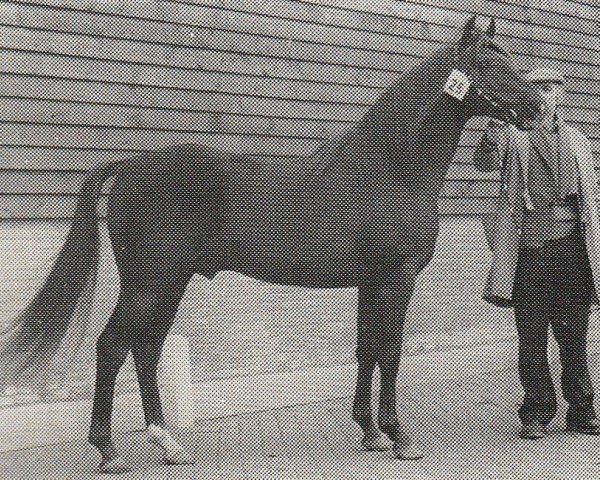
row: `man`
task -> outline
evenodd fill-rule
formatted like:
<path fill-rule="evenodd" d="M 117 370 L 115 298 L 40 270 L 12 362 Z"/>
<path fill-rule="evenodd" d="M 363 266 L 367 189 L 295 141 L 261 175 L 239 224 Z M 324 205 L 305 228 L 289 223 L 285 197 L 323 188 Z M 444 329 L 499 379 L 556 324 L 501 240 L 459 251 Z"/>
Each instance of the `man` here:
<path fill-rule="evenodd" d="M 475 166 L 482 171 L 502 170 L 502 190 L 490 238 L 494 259 L 483 298 L 498 306 L 514 306 L 519 342 L 519 377 L 525 393 L 519 414 L 522 423 L 521 438 L 538 439 L 545 435 L 547 425 L 556 414 L 557 402 L 547 357 L 548 329 L 550 325 L 560 350 L 562 392 L 569 405 L 567 416 L 567 430 L 587 434 L 600 434 L 600 423 L 597 419 L 593 404 L 594 394 L 587 365 L 586 338 L 591 304 L 596 302 L 596 291 L 600 292 L 600 223 L 595 200 L 598 193 L 590 142 L 580 131 L 565 124 L 558 112 L 558 106 L 564 94 L 564 77 L 560 72 L 546 67 L 530 71 L 526 78 L 538 87 L 544 101 L 543 113 L 530 130 L 522 131 L 511 125 L 491 121 L 475 153 Z"/>

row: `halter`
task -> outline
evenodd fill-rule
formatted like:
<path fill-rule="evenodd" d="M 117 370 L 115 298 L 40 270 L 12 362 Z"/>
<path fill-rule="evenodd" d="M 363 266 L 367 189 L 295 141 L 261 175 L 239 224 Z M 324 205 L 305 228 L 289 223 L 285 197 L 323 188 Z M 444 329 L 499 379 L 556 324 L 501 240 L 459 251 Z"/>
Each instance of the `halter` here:
<path fill-rule="evenodd" d="M 483 98 L 491 106 L 496 109 L 501 111 L 505 111 L 509 113 L 514 121 L 517 117 L 517 113 L 513 109 L 509 108 L 505 108 L 501 106 L 498 102 L 493 99 L 488 95 L 479 87 L 475 87 L 476 91 L 478 97 Z"/>
<path fill-rule="evenodd" d="M 462 101 L 469 89 L 474 89 L 476 93 L 477 98 L 481 98 L 488 103 L 488 105 L 497 110 L 506 112 L 511 116 L 513 121 L 517 119 L 517 114 L 513 109 L 503 107 L 493 98 L 482 90 L 482 88 L 473 81 L 469 75 L 455 67 L 450 74 L 444 86 L 444 92 Z M 454 62 L 455 65 L 459 63 L 459 52 L 455 51 Z"/>

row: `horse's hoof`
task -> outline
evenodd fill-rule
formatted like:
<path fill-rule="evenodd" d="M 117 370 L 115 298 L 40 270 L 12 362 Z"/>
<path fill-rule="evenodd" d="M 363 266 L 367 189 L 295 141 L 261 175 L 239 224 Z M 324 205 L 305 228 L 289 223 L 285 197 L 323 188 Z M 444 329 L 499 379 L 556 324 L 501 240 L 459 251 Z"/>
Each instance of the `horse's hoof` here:
<path fill-rule="evenodd" d="M 102 461 L 98 469 L 99 473 L 108 474 L 117 474 L 129 472 L 132 470 L 131 465 L 121 456 L 117 456 L 108 460 Z"/>
<path fill-rule="evenodd" d="M 393 445 L 391 441 L 387 437 L 381 433 L 377 432 L 378 433 L 371 433 L 365 434 L 361 442 L 363 450 L 368 451 L 386 451 L 391 449 Z"/>
<path fill-rule="evenodd" d="M 164 463 L 168 465 L 188 465 L 195 464 L 196 460 L 194 456 L 186 449 L 182 449 L 180 450 L 166 453 L 164 459 Z"/>
<path fill-rule="evenodd" d="M 410 444 L 408 445 L 394 446 L 394 455 L 396 459 L 403 460 L 417 460 L 422 458 L 426 456 L 425 452 L 414 445 Z"/>

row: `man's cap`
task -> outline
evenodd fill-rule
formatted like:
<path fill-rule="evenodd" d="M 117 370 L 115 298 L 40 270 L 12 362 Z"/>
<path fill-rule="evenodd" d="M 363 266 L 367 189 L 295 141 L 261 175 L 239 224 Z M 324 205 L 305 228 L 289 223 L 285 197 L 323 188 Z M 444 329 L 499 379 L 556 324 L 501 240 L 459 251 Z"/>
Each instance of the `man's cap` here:
<path fill-rule="evenodd" d="M 564 75 L 560 71 L 550 68 L 543 67 L 545 68 L 537 68 L 532 70 L 526 74 L 525 78 L 528 82 L 533 83 L 549 82 L 553 83 L 564 84 L 565 80 Z"/>

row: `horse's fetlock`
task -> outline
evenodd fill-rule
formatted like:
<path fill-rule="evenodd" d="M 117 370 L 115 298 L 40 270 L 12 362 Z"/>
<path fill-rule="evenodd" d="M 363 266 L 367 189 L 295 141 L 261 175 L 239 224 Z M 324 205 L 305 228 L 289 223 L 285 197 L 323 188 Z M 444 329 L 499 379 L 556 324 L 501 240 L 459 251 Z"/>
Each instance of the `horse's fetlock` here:
<path fill-rule="evenodd" d="M 361 410 L 354 410 L 352 414 L 353 421 L 360 426 L 363 431 L 368 430 L 374 428 L 374 424 L 371 416 L 369 411 Z"/>
<path fill-rule="evenodd" d="M 95 434 L 91 433 L 88 437 L 88 443 L 97 449 L 104 459 L 109 459 L 114 458 L 118 455 L 116 450 L 112 442 L 110 435 L 99 434 Z"/>

